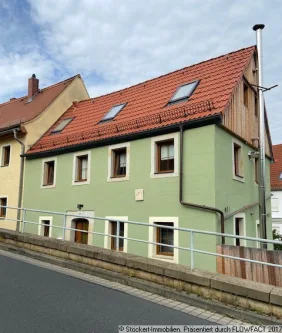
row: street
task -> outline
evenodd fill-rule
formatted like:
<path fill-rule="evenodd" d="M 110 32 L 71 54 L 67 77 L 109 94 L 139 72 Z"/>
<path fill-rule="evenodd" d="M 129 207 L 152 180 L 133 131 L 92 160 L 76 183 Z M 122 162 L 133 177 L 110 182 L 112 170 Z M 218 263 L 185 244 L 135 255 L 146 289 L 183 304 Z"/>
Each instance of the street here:
<path fill-rule="evenodd" d="M 0 311 L 1 315 L 0 332 L 6 333 L 57 332 L 86 332 L 104 332 L 118 332 L 118 325 L 122 324 L 147 325 L 153 324 L 182 325 L 207 325 L 212 323 L 206 320 L 163 306 L 111 289 L 30 264 L 4 256 L 0 255 Z"/>

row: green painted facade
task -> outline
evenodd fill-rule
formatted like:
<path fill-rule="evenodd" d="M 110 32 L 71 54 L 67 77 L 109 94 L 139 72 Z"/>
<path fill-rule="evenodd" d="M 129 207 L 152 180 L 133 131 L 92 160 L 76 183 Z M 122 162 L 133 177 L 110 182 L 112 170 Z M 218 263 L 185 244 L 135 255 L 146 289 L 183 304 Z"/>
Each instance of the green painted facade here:
<path fill-rule="evenodd" d="M 157 178 L 151 178 L 151 137 L 130 142 L 130 173 L 128 181 L 112 182 L 107 182 L 108 170 L 108 147 L 92 148 L 91 153 L 90 184 L 72 186 L 73 162 L 73 153 L 68 153 L 57 156 L 56 187 L 52 188 L 41 188 L 42 172 L 42 158 L 26 161 L 24 190 L 23 207 L 52 211 L 64 212 L 77 210 L 77 204 L 84 204 L 83 211 L 94 211 L 95 216 L 103 217 L 108 216 L 127 216 L 129 220 L 136 221 L 149 222 L 149 217 L 179 217 L 179 227 L 183 227 L 211 231 L 220 231 L 219 216 L 213 213 L 185 207 L 179 203 L 179 177 Z M 254 179 L 254 167 L 248 156 L 249 147 L 244 144 L 244 167 L 245 183 L 239 182 L 233 179 L 232 148 L 232 136 L 216 125 L 208 126 L 185 130 L 184 135 L 184 200 L 189 202 L 216 207 L 222 209 L 229 206 L 231 212 L 257 200 L 258 191 Z M 195 235 L 195 247 L 202 250 L 215 252 L 218 240 L 215 236 L 201 235 Z M 216 257 L 195 254 L 195 267 L 203 269 L 216 270 Z M 258 209 L 256 207 L 246 211 L 246 228 L 248 236 L 255 236 L 256 229 L 255 222 L 258 218 Z M 129 225 L 128 237 L 148 240 L 149 231 L 147 227 Z M 148 257 L 148 244 L 128 241 L 128 252 L 143 256 Z M 179 232 L 179 246 L 186 247 L 190 245 L 190 238 L 189 233 Z M 179 264 L 190 265 L 190 252 L 179 250 Z M 51 214 L 27 213 L 26 220 L 39 222 L 39 216 L 46 216 Z M 94 231 L 104 233 L 105 229 L 104 222 L 95 220 Z M 135 201 L 135 189 L 144 189 L 144 201 Z M 103 236 L 94 235 L 93 245 L 104 247 L 104 241 Z M 233 233 L 233 217 L 226 221 L 226 232 Z M 39 230 L 37 225 L 26 224 L 25 231 L 35 233 Z M 54 216 L 53 225 L 63 225 L 63 217 Z M 53 229 L 52 237 L 62 237 L 62 229 Z M 269 234 L 271 234 L 271 222 L 269 218 Z M 269 174 L 269 165 L 267 161 L 267 174 Z M 269 189 L 269 177 L 266 189 Z M 268 203 L 268 213 L 270 208 Z"/>

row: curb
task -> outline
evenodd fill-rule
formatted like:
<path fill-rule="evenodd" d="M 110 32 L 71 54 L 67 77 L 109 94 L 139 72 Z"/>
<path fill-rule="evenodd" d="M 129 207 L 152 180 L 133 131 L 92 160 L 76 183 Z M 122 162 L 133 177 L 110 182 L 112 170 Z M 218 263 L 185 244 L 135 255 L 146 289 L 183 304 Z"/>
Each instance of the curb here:
<path fill-rule="evenodd" d="M 20 248 L 10 245 L 5 245 L 0 242 L 0 249 L 2 250 L 20 255 L 65 268 L 105 279 L 110 281 L 117 282 L 135 288 L 139 289 L 187 304 L 224 315 L 236 319 L 258 325 L 281 325 L 281 321 L 279 321 L 275 318 L 261 315 L 257 313 L 241 309 L 215 301 L 208 300 L 193 294 L 188 294 L 182 291 L 178 291 L 172 288 L 166 286 L 162 286 L 153 282 L 146 281 L 132 277 L 127 276 L 114 272 L 84 264 L 75 262 L 70 260 L 62 259 L 32 251 Z"/>

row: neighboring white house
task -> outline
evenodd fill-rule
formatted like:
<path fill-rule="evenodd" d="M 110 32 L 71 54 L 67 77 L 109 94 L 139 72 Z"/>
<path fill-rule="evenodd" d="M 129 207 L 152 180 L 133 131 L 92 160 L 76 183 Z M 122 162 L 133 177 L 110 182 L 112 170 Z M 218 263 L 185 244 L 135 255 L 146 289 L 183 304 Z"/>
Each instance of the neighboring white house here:
<path fill-rule="evenodd" d="M 271 199 L 272 215 L 272 219 L 273 229 L 276 229 L 281 236 L 282 234 L 282 144 L 272 146 L 273 150 L 275 162 L 271 166 L 271 192 L 272 196 Z"/>

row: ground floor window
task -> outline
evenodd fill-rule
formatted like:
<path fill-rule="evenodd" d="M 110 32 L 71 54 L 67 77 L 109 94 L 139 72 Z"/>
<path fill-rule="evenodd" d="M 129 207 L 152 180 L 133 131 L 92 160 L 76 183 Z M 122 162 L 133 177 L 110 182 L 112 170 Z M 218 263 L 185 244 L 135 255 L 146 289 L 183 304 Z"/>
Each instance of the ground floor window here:
<path fill-rule="evenodd" d="M 234 221 L 234 234 L 237 236 L 244 236 L 246 235 L 245 228 L 245 217 L 243 216 L 235 216 Z M 235 238 L 234 241 L 235 245 L 238 246 L 244 246 L 246 245 L 246 241 L 245 239 Z"/>
<path fill-rule="evenodd" d="M 113 235 L 117 235 L 117 222 L 115 221 L 110 221 L 110 234 Z M 117 238 L 115 237 L 111 237 L 111 248 L 112 250 L 116 250 L 117 240 Z M 124 240 L 123 238 L 119 238 L 119 242 L 118 245 L 119 251 L 124 251 Z M 119 232 L 119 236 L 124 237 L 124 224 L 123 222 L 119 222 L 120 229 Z"/>
<path fill-rule="evenodd" d="M 50 220 L 42 220 L 41 223 L 42 223 L 43 231 L 43 236 L 45 237 L 49 237 L 50 235 Z"/>
<path fill-rule="evenodd" d="M 5 218 L 6 216 L 6 209 L 7 211 L 6 207 L 2 207 L 4 206 L 7 206 L 7 198 L 0 198 L 0 218 Z"/>
<path fill-rule="evenodd" d="M 77 229 L 75 231 L 74 241 L 77 243 L 86 244 L 88 244 L 88 238 L 89 224 L 88 220 L 84 219 L 78 219 L 74 221 L 75 227 L 73 228 Z"/>
<path fill-rule="evenodd" d="M 161 243 L 164 245 L 156 245 L 156 254 L 158 255 L 173 256 L 174 254 L 174 248 L 166 245 L 174 245 L 174 231 L 173 229 L 165 228 L 163 227 L 169 226 L 167 227 L 172 227 L 175 225 L 171 222 L 166 222 L 168 223 L 160 222 L 155 222 L 156 225 L 163 226 L 161 227 L 157 227 L 156 230 L 156 238 L 155 242 L 157 243 Z"/>

